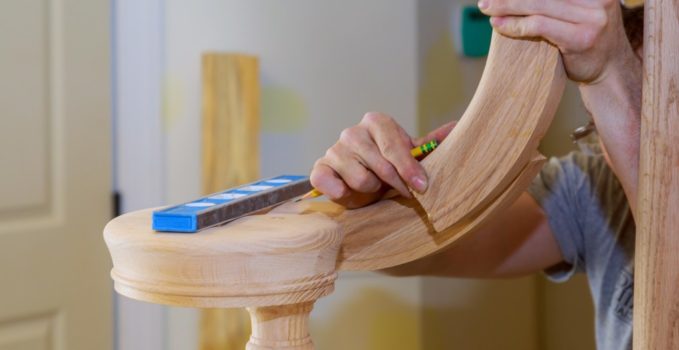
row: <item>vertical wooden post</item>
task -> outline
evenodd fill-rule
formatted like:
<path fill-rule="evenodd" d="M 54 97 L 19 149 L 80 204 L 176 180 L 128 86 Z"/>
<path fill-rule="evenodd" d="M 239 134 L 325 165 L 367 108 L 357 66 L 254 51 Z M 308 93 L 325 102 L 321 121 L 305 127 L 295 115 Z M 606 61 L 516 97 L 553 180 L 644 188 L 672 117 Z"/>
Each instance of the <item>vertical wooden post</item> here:
<path fill-rule="evenodd" d="M 207 194 L 256 180 L 259 176 L 259 79 L 257 58 L 240 54 L 208 53 L 202 57 L 203 87 L 203 131 L 202 136 L 203 146 L 202 187 L 203 193 Z M 201 314 L 200 350 L 243 350 L 250 335 L 250 323 L 248 313 L 241 309 L 206 309 Z"/>
<path fill-rule="evenodd" d="M 675 0 L 646 0 L 645 13 L 643 102 L 637 221 L 637 235 L 635 259 L 634 345 L 636 350 L 679 349 L 679 3 Z"/>
<path fill-rule="evenodd" d="M 313 350 L 314 346 L 309 331 L 309 316 L 315 301 L 304 302 L 304 303 L 288 305 L 263 307 L 256 307 L 248 308 L 252 321 L 252 335 L 246 347 L 246 350 L 267 350 L 274 349 L 297 350 Z"/>
<path fill-rule="evenodd" d="M 237 54 L 209 53 L 203 55 L 203 160 L 202 187 L 204 193 L 212 193 L 230 187 L 256 180 L 259 176 L 259 133 L 260 129 L 259 106 L 260 91 L 259 84 L 258 61 L 256 57 Z"/>

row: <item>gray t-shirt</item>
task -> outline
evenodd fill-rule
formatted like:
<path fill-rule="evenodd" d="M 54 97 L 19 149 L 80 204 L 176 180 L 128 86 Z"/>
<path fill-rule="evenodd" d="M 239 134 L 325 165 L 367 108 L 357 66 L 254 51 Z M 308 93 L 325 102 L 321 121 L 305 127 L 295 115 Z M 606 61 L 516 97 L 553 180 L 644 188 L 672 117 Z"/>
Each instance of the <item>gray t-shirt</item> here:
<path fill-rule="evenodd" d="M 547 216 L 551 228 L 564 256 L 565 263 L 547 271 L 548 276 L 555 281 L 566 281 L 576 272 L 586 272 L 596 310 L 596 342 L 598 350 L 611 350 L 632 349 L 633 273 L 635 234 L 635 224 L 626 198 L 619 182 L 600 153 L 587 154 L 580 152 L 574 152 L 565 157 L 550 159 L 533 182 L 528 191 L 542 207 Z"/>

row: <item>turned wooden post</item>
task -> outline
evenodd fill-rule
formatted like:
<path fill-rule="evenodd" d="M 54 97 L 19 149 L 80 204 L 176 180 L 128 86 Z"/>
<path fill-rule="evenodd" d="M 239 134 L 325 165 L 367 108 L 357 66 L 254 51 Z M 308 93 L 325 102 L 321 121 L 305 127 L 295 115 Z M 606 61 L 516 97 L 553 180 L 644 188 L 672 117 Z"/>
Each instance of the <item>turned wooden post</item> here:
<path fill-rule="evenodd" d="M 198 235 L 155 233 L 150 229 L 151 210 L 126 214 L 110 222 L 105 229 L 104 235 L 115 266 L 111 273 L 116 291 L 123 295 L 140 300 L 157 303 L 190 307 L 233 308 L 249 307 L 253 332 L 247 349 L 278 349 L 301 350 L 313 349 L 308 329 L 308 319 L 315 300 L 333 292 L 336 276 L 336 262 L 343 235 L 338 224 L 331 219 L 318 213 L 257 215 L 241 219 L 227 226 L 209 229 Z"/>
<path fill-rule="evenodd" d="M 254 307 L 248 308 L 251 317 L 252 325 L 252 334 L 246 348 L 248 350 L 266 350 L 275 349 L 298 350 L 310 350 L 314 348 L 311 337 L 309 333 L 309 315 L 313 308 L 313 302 L 307 302 L 298 304 L 278 306 L 262 307 Z"/>
<path fill-rule="evenodd" d="M 642 122 L 637 217 L 637 237 L 635 255 L 634 350 L 679 349 L 679 267 L 679 2 L 670 0 L 647 0 L 645 6 L 644 56 Z"/>

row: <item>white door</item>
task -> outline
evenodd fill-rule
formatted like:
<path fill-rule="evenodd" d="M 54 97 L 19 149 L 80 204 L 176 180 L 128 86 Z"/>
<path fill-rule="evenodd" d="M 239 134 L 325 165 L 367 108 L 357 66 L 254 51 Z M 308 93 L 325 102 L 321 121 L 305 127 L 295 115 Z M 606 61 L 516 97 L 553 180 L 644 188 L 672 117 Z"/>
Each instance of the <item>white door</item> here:
<path fill-rule="evenodd" d="M 110 261 L 101 234 L 104 225 L 110 217 L 110 154 L 109 1 L 102 0 L 1 0 L 0 5 L 0 350 L 104 350 L 112 348 L 111 284 L 109 278 Z"/>

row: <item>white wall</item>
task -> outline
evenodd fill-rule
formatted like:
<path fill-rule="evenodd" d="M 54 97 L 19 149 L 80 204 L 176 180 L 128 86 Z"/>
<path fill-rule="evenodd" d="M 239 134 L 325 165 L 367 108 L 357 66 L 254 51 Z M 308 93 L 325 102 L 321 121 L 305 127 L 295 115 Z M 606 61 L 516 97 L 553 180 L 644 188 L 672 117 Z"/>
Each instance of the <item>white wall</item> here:
<path fill-rule="evenodd" d="M 165 203 L 165 178 L 163 129 L 161 115 L 164 29 L 163 0 L 138 1 L 134 0 L 114 0 L 112 4 L 113 24 L 112 37 L 113 67 L 114 171 L 114 188 L 122 194 L 121 208 L 123 212 L 158 206 Z M 155 350 L 165 349 L 166 307 L 137 301 L 115 294 L 115 348 L 127 350 Z"/>
<path fill-rule="evenodd" d="M 205 51 L 230 51 L 250 53 L 260 57 L 263 95 L 263 132 L 261 141 L 262 177 L 288 172 L 307 173 L 313 163 L 337 137 L 342 129 L 356 123 L 365 111 L 378 110 L 392 113 L 408 130 L 415 131 L 416 119 L 416 55 L 414 1 L 400 0 L 321 2 L 309 0 L 268 1 L 264 0 L 190 1 L 168 0 L 166 29 L 166 98 L 167 138 L 168 200 L 173 201 L 191 198 L 198 193 L 200 179 L 197 171 L 186 171 L 200 168 L 200 56 Z"/>

